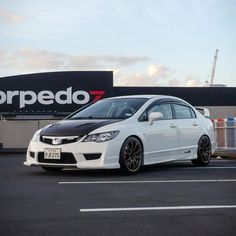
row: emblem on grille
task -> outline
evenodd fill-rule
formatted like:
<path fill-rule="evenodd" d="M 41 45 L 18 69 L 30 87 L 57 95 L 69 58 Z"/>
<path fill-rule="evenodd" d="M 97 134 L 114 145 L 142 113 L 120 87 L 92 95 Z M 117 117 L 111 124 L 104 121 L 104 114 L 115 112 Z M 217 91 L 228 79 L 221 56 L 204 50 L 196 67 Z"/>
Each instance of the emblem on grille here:
<path fill-rule="evenodd" d="M 54 145 L 58 145 L 62 143 L 62 140 L 58 138 L 53 138 L 52 141 L 53 146 Z"/>

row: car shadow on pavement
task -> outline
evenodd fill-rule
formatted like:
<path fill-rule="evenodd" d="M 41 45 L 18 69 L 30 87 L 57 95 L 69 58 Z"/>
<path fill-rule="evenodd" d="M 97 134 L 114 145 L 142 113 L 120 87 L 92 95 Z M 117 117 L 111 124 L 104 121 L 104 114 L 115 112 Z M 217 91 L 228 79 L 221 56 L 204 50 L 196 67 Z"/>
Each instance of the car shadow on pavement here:
<path fill-rule="evenodd" d="M 88 170 L 72 169 L 66 168 L 60 171 L 46 171 L 40 168 L 35 168 L 32 172 L 33 168 L 29 173 L 30 175 L 39 176 L 43 176 L 74 177 L 97 177 L 95 178 L 104 177 L 133 177 L 148 176 L 152 174 L 162 173 L 165 172 L 169 172 L 179 168 L 184 168 L 193 167 L 192 163 L 190 162 L 173 162 L 169 163 L 157 164 L 145 166 L 137 173 L 135 174 L 129 174 L 125 173 L 118 169 L 108 169 Z"/>

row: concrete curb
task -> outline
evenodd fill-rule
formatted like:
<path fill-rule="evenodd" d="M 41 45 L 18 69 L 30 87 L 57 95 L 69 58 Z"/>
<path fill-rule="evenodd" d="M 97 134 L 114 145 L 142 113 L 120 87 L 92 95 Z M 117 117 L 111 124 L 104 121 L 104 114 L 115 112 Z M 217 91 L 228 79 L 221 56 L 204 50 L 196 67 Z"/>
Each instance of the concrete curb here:
<path fill-rule="evenodd" d="M 229 159 L 233 159 L 236 160 L 236 148 L 217 148 L 214 154 L 213 153 L 213 157 L 220 157 Z"/>

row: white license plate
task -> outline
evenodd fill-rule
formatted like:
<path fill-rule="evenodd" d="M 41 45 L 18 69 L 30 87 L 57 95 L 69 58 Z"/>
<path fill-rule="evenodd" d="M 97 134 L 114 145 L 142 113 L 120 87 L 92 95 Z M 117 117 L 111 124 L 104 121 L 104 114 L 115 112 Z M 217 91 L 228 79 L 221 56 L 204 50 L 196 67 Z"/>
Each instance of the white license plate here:
<path fill-rule="evenodd" d="M 45 148 L 44 151 L 44 159 L 60 159 L 61 157 L 61 149 L 59 148 Z"/>

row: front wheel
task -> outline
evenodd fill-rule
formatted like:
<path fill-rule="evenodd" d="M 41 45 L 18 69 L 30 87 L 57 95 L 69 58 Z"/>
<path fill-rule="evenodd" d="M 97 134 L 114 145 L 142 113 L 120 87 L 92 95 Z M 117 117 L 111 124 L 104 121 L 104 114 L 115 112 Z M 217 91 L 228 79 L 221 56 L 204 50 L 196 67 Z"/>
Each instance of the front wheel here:
<path fill-rule="evenodd" d="M 198 144 L 198 149 L 197 154 L 198 158 L 194 160 L 192 160 L 193 165 L 204 166 L 208 165 L 211 159 L 211 144 L 210 139 L 206 136 L 202 136 L 199 141 Z"/>
<path fill-rule="evenodd" d="M 133 174 L 137 173 L 140 169 L 142 165 L 143 161 L 143 149 L 142 145 L 138 139 L 134 137 L 130 137 L 126 139 L 122 146 L 120 153 L 120 162 L 121 170 L 129 174 Z"/>

